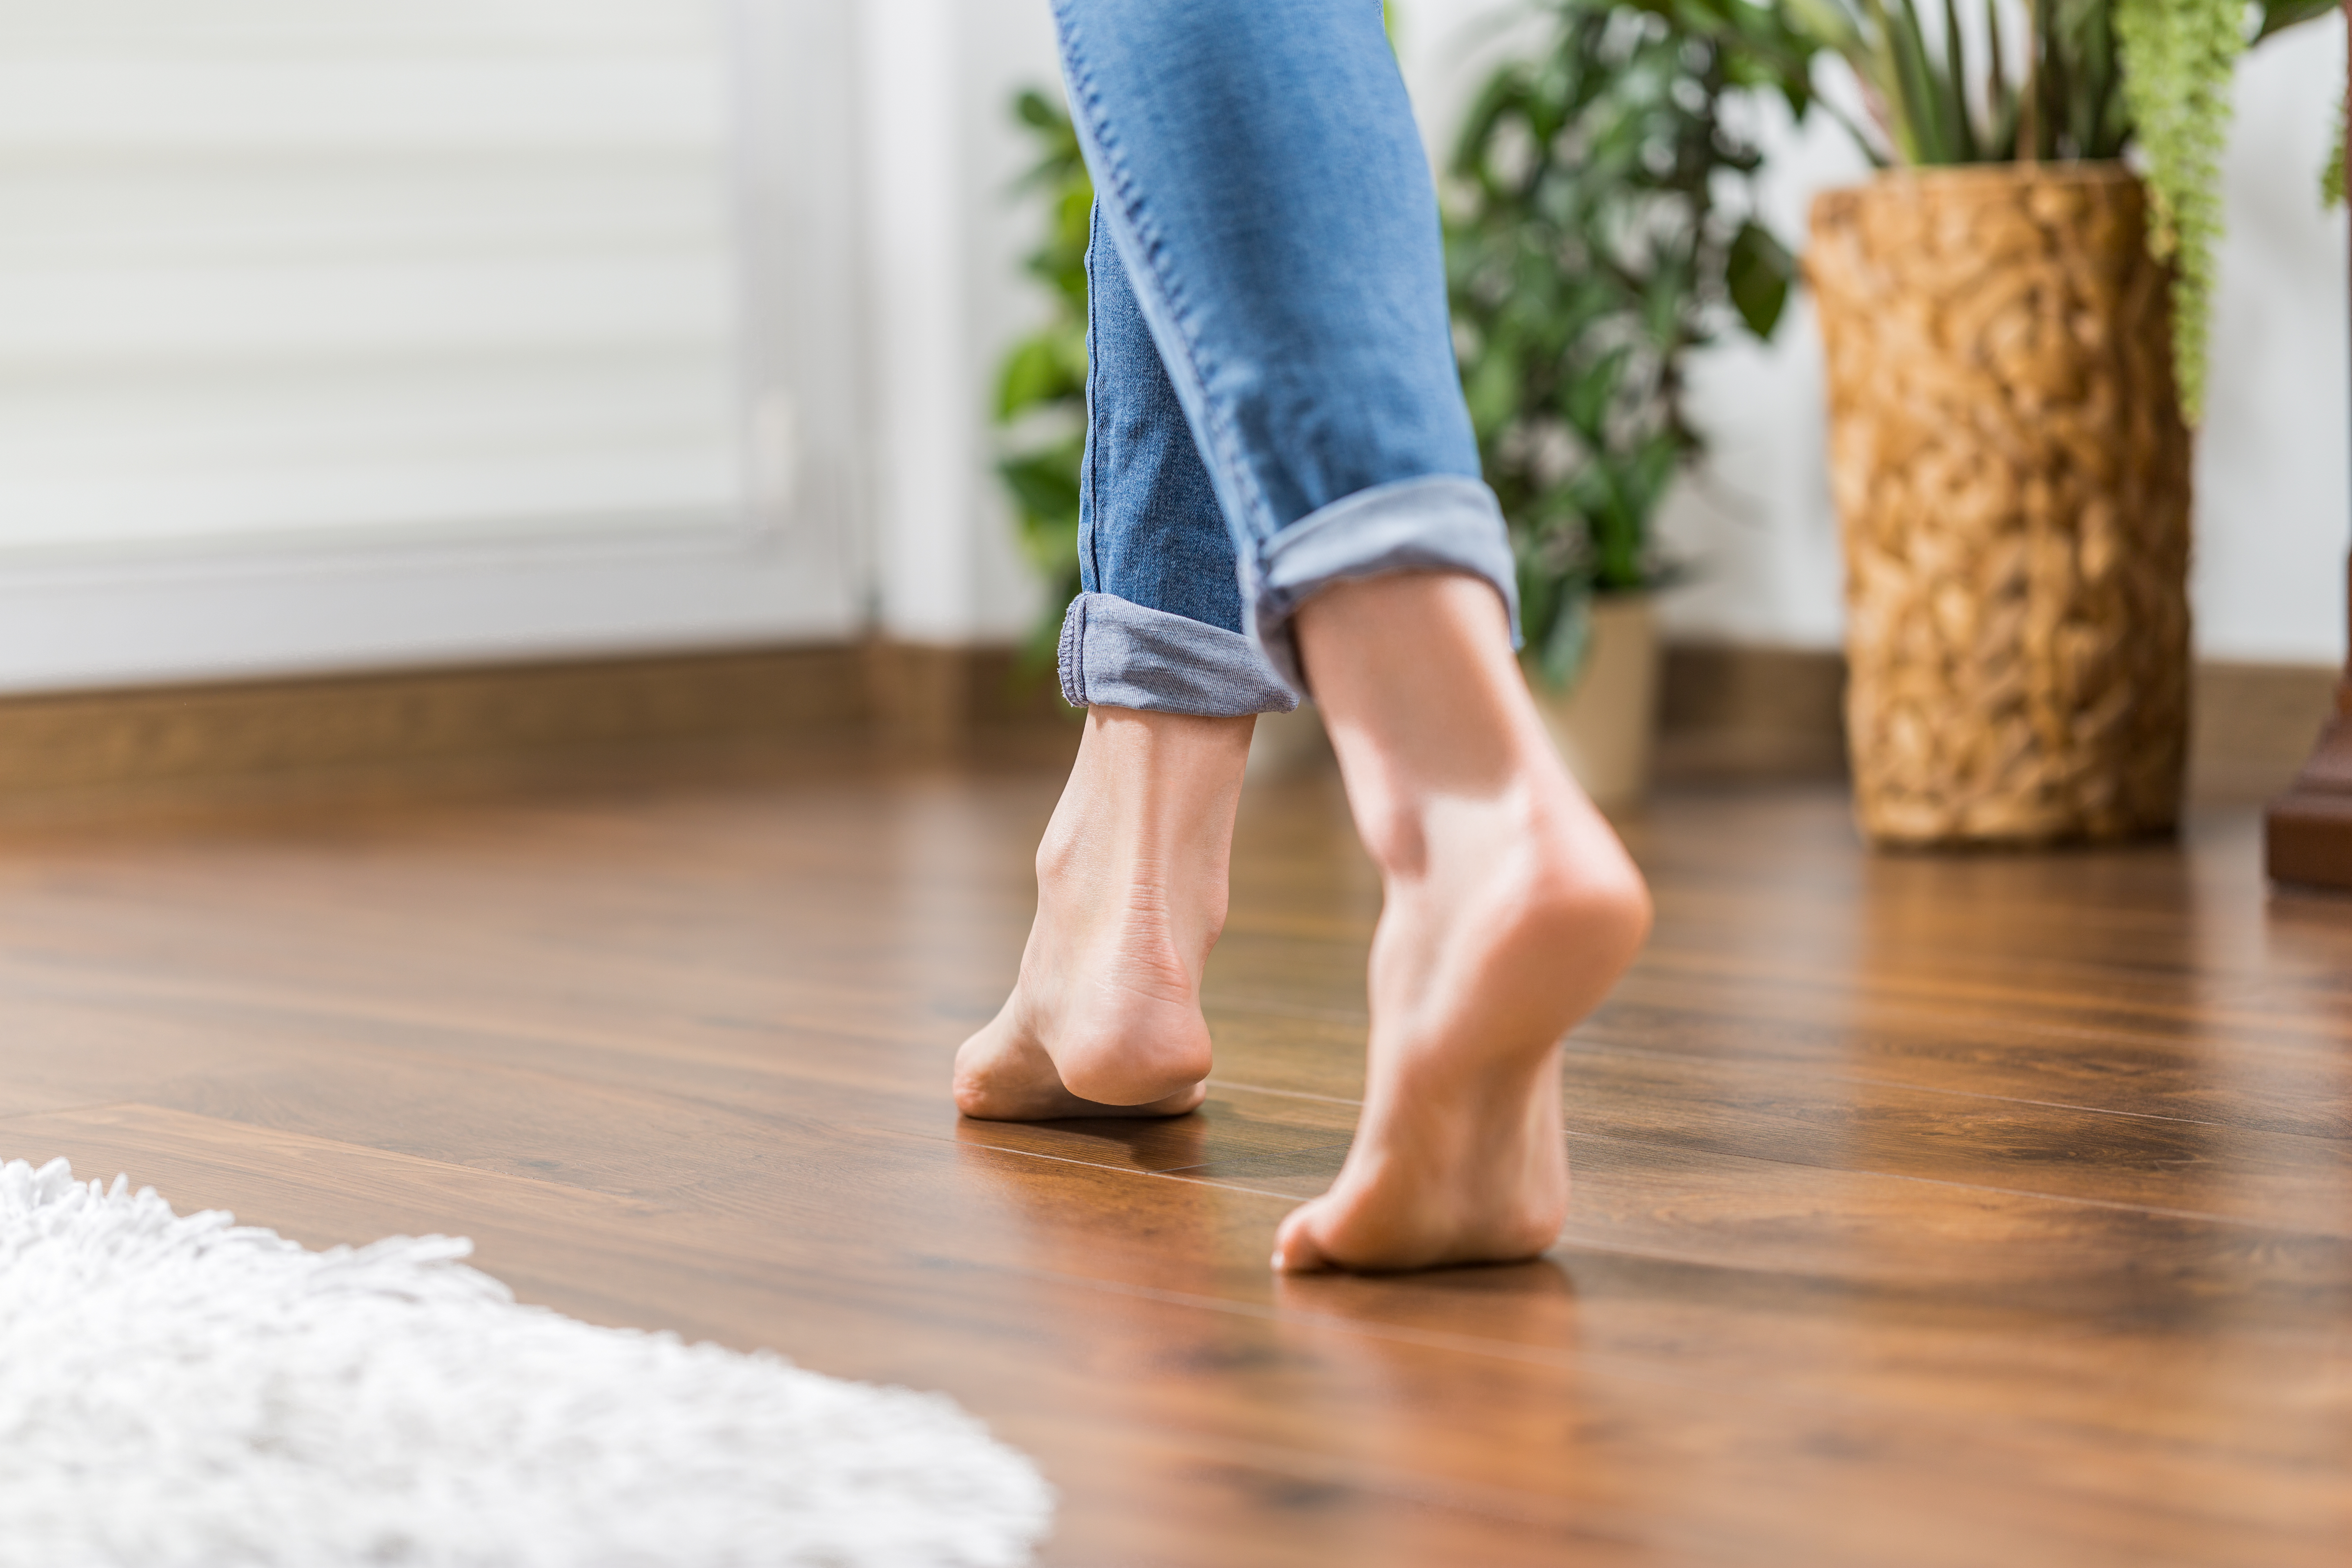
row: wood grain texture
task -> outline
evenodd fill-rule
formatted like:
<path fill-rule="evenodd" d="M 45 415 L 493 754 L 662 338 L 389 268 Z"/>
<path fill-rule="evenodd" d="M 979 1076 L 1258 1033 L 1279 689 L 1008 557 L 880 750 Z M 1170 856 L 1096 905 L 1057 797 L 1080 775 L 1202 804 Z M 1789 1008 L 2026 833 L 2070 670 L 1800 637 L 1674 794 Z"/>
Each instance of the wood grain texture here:
<path fill-rule="evenodd" d="M 521 1295 L 585 1317 L 778 1350 L 824 1372 L 947 1389 L 1039 1457 L 1065 1499 L 1052 1563 L 1128 1564 L 2341 1564 L 2352 1533 L 2352 903 L 2266 897 L 2250 815 L 2196 816 L 2182 844 L 1956 860 L 1864 856 L 1831 791 L 1672 798 L 1627 829 L 1659 892 L 1659 935 L 1630 980 L 1566 1052 L 1575 1212 L 1540 1263 L 1404 1279 L 1273 1279 L 1264 1260 L 1276 1220 L 1338 1169 L 1361 1089 L 1362 969 L 1380 897 L 1328 777 L 1291 777 L 1244 795 L 1232 918 L 1208 981 L 1219 1068 L 1205 1113 L 1165 1123 L 961 1124 L 943 1093 L 953 1045 L 999 1002 L 1032 907 L 1028 863 L 1058 781 L 1034 763 L 912 764 L 847 756 L 719 784 L 0 841 L 0 1156 L 72 1161 L 321 1245 L 401 1232 L 459 1232 Z"/>

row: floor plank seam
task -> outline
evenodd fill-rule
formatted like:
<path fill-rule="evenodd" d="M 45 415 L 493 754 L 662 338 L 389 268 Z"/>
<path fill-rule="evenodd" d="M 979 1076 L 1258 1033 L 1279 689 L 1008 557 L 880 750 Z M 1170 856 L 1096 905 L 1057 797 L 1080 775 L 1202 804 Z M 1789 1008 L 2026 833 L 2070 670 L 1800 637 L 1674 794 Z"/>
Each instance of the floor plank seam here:
<path fill-rule="evenodd" d="M 50 1116 L 79 1114 L 132 1107 L 142 1102 L 116 1100 L 106 1100 L 59 1107 L 50 1107 L 37 1110 L 7 1113 L 0 1116 L 0 1130 L 14 1122 Z"/>
<path fill-rule="evenodd" d="M 1125 1165 L 1117 1165 L 964 1138 L 950 1137 L 903 1130 L 865 1125 L 858 1130 L 891 1136 L 917 1139 L 954 1147 L 979 1148 L 997 1152 L 1121 1174 L 1184 1182 L 1190 1184 L 1212 1186 L 1227 1191 L 1276 1199 L 1293 1205 L 1307 1201 L 1296 1195 L 1209 1179 L 1174 1175 L 1171 1173 Z"/>
<path fill-rule="evenodd" d="M 2345 1142 L 2348 1138 L 2159 1113 L 1958 1089 L 1908 1080 L 1805 1069 L 1803 1064 L 1773 1062 L 1769 1065 L 1805 1082 L 1822 1082 L 1898 1089 L 1906 1091 L 2170 1124 L 2207 1127 L 2227 1131 L 2260 1131 L 2263 1136 L 2303 1139 L 2323 1143 Z M 1721 1065 L 1717 1058 L 1656 1050 L 1646 1047 L 1581 1039 L 1570 1035 L 1561 1044 L 1576 1056 L 1633 1058 L 1645 1060 L 1699 1066 Z"/>
<path fill-rule="evenodd" d="M 1213 1077 L 1203 1080 L 1210 1089 L 1254 1093 L 1326 1103 L 1360 1109 L 1362 1103 L 1360 1100 L 1255 1085 Z"/>
<path fill-rule="evenodd" d="M 2265 1221 L 2231 1215 L 1984 1184 L 1861 1166 L 1829 1165 L 1741 1152 L 1731 1157 L 1796 1169 L 1876 1178 L 2076 1205 L 2214 1224 L 2270 1234 L 2352 1243 L 2352 1233 L 2284 1226 Z M 1703 1152 L 1718 1155 L 1721 1151 L 1630 1139 L 1612 1134 L 1571 1131 L 1567 1132 L 1568 1139 L 1676 1153 Z"/>
<path fill-rule="evenodd" d="M 1993 1185 L 1859 1167 L 1826 1166 L 1752 1155 L 1735 1156 L 1798 1169 L 1878 1178 L 2066 1205 L 2080 1206 L 2210 1224 L 2242 1231 L 2352 1245 L 2352 1235 L 2284 1226 L 2242 1216 Z M 1178 1181 L 1252 1195 L 1277 1198 L 1294 1205 L 1309 1200 L 1305 1196 L 1245 1186 L 1218 1178 L 1181 1174 L 1188 1166 L 1168 1171 L 1147 1170 L 992 1143 L 869 1126 L 866 1131 L 990 1150 L 993 1152 L 1127 1175 Z M 1682 1147 L 1572 1131 L 1568 1138 L 1682 1154 L 1690 1151 Z M 1622 1251 L 1632 1256 L 1654 1256 L 1637 1249 L 1589 1244 L 1595 1250 Z"/>
<path fill-rule="evenodd" d="M 2334 1037 L 2325 1026 L 2299 1026 L 2267 1014 L 2252 1015 L 2210 1008 L 2201 1004 L 2156 1005 L 2120 994 L 2092 994 L 2050 988 L 2002 986 L 1985 982 L 1881 976 L 1859 979 L 1837 972 L 1795 973 L 1781 960 L 1745 962 L 1722 955 L 1698 956 L 1653 942 L 1624 982 L 1629 987 L 1653 982 L 1672 985 L 1672 978 L 1650 973 L 1653 968 L 1696 970 L 1704 974 L 1727 974 L 1744 984 L 1801 988 L 1805 993 L 1828 994 L 1845 1001 L 1876 1002 L 1912 1008 L 1934 1016 L 1956 999 L 2013 1014 L 2028 1006 L 2058 1009 L 2095 1009 L 2157 1021 L 2171 1020 L 2191 1011 L 2205 1023 L 2227 1026 L 2233 1033 L 2270 1031 L 2327 1042 Z"/>
<path fill-rule="evenodd" d="M 608 1035 L 567 1026 L 554 1030 L 491 1024 L 399 1006 L 334 1005 L 299 994 L 289 1001 L 261 998 L 216 987 L 109 984 L 94 990 L 100 997 L 131 991 L 142 1002 L 195 1003 L 276 1018 L 320 1021 L 322 1032 L 358 1021 L 478 1040 L 632 1056 L 642 1055 L 646 1043 L 641 1037 Z M 663 1048 L 698 1067 L 772 1070 L 772 1057 L 753 1047 L 721 1048 L 683 1047 L 666 1037 Z M 337 1037 L 337 1045 L 406 1060 L 438 1059 L 468 1068 L 478 1064 L 455 1046 L 415 1046 Z M 857 1033 L 832 1026 L 805 1026 L 781 1017 L 771 1021 L 775 1027 L 857 1046 L 906 1046 L 904 1037 Z M 570 1083 L 595 1080 L 543 1068 L 514 1068 L 509 1070 L 540 1072 Z M 63 1000 L 88 1002 L 90 995 L 68 994 Z M 942 1064 L 951 1058 L 941 1047 Z"/>
<path fill-rule="evenodd" d="M 1328 1009 L 1286 1004 L 1274 998 L 1255 998 L 1246 1001 L 1231 1001 L 1203 995 L 1202 1010 L 1213 1027 L 1218 1018 L 1261 1016 L 1298 1021 L 1340 1025 L 1357 1031 L 1369 1031 L 1370 1024 L 1368 1013 Z"/>
<path fill-rule="evenodd" d="M 1859 1166 L 1838 1166 L 1745 1153 L 1729 1156 L 1782 1167 L 1912 1183 L 1937 1187 L 2210 1224 L 2270 1235 L 2302 1237 L 2352 1244 L 2352 1234 L 2291 1226 L 2225 1214 L 1970 1182 Z M 1307 1201 L 1305 1196 L 1245 1186 L 1213 1178 L 1181 1175 L 1182 1166 L 1171 1171 L 1155 1171 L 961 1139 L 875 1127 L 865 1130 L 986 1148 L 1008 1153 L 1115 1173 L 1187 1182 L 1254 1195 L 1276 1197 L 1295 1205 Z M 1570 1140 L 1681 1154 L 1696 1152 L 1687 1146 L 1571 1131 L 1565 1135 Z"/>
<path fill-rule="evenodd" d="M 642 1197 L 412 1153 L 404 1151 L 297 1131 L 241 1119 L 181 1110 L 138 1100 L 123 1100 L 95 1107 L 95 1110 L 151 1111 L 171 1118 L 185 1118 L 218 1127 L 235 1129 L 341 1152 L 353 1153 L 497 1184 L 510 1184 L 549 1193 L 642 1205 L 649 1211 L 659 1212 L 656 1205 Z M 46 1116 L 88 1115 L 83 1112 L 44 1111 L 0 1120 L 0 1126 Z M 89 1125 L 100 1131 L 114 1124 L 100 1120 Z"/>
<path fill-rule="evenodd" d="M 2060 1041 L 2145 1048 L 2152 1046 L 2177 1050 L 2186 1044 L 2211 1043 L 2209 1034 L 2179 1030 L 2132 1029 L 2063 1024 L 2005 1016 L 1976 1016 L 1967 1020 L 1965 1038 L 2027 1046 Z M 2231 1034 L 2231 1048 L 2301 1060 L 2316 1056 L 2330 1059 L 2346 1046 L 2345 1034 L 2324 1027 L 2297 1028 L 2282 1023 L 2266 1033 L 2240 1029 Z M 1862 1027 L 1915 1028 L 1939 1038 L 1950 1038 L 1951 1023 L 1946 1011 L 1925 1004 L 1890 1008 Z M 1632 1004 L 1645 1012 L 1748 1026 L 1760 1020 L 1753 1006 L 1737 1010 L 1692 1005 L 1686 997 L 1673 1003 L 1645 999 Z M 1802 1015 L 1762 1016 L 1760 1021 L 1780 1028 L 1817 1027 L 1817 1020 Z M 1610 1021 L 1611 1004 L 1605 1004 L 1588 1026 L 1606 1031 L 1618 1026 Z"/>

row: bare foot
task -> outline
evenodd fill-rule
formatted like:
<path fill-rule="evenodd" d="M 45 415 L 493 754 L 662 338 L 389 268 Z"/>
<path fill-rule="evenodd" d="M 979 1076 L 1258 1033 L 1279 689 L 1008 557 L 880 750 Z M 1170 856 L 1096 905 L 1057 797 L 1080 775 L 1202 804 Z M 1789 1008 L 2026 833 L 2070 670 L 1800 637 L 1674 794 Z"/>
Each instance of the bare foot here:
<path fill-rule="evenodd" d="M 1211 1062 L 1209 1034 L 1198 1003 L 1202 971 L 1226 916 L 1231 837 L 1254 721 L 1094 708 L 1076 765 L 1038 850 L 1039 906 L 1013 993 L 994 1019 L 963 1044 L 955 1061 L 955 1100 L 964 1115 L 988 1120 L 1035 1120 L 1079 1116 L 1182 1114 L 1202 1103 Z"/>
<path fill-rule="evenodd" d="M 1385 903 L 1372 949 L 1367 1098 L 1354 1142 L 1332 1191 L 1291 1214 L 1277 1233 L 1276 1269 L 1392 1270 L 1529 1258 L 1552 1243 L 1567 1214 L 1568 1181 L 1559 1079 L 1559 1038 L 1603 997 L 1641 946 L 1651 919 L 1646 889 L 1614 833 L 1560 766 L 1510 654 L 1499 602 L 1490 587 L 1465 575 L 1409 574 L 1345 584 L 1308 602 L 1296 622 L 1303 657 L 1339 756 L 1360 830 L 1383 878 Z"/>

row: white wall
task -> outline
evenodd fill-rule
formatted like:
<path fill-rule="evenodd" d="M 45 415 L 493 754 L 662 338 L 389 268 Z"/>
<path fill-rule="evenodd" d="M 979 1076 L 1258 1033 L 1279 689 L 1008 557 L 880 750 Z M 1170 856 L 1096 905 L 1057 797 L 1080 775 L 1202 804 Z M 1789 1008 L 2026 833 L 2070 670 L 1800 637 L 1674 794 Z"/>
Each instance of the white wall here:
<path fill-rule="evenodd" d="M 1043 589 L 1018 552 L 1003 490 L 992 471 L 998 440 L 987 419 L 997 359 L 1046 307 L 1018 265 L 1039 224 L 1034 204 L 1016 207 L 1007 189 L 1033 156 L 1011 115 L 1011 101 L 1022 88 L 1057 80 L 1050 18 L 1043 0 L 866 0 L 861 9 L 869 332 L 877 620 L 888 635 L 921 642 L 1010 640 L 1025 631 L 1042 606 Z"/>
<path fill-rule="evenodd" d="M 2210 657 L 2335 662 L 2345 658 L 2345 558 L 2352 487 L 2347 472 L 2347 426 L 2352 424 L 2352 392 L 2347 391 L 2347 247 L 2345 213 L 2323 214 L 2317 200 L 2318 175 L 2345 84 L 2345 26 L 2339 14 L 2273 41 L 2248 58 L 2238 75 L 2236 126 L 2227 158 L 2228 238 L 2222 252 L 2206 420 L 2199 451 L 2195 595 L 2201 647 Z"/>

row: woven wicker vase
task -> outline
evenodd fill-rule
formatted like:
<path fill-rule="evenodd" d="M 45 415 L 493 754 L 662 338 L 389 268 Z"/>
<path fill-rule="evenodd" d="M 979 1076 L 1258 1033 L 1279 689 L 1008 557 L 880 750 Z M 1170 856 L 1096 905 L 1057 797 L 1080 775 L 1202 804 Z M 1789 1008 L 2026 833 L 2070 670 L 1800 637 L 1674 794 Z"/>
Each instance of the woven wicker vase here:
<path fill-rule="evenodd" d="M 2168 273 L 2145 252 L 2141 184 L 2118 164 L 1906 171 L 1816 199 L 1807 272 L 1816 295 L 1827 353 L 1832 489 L 1843 532 L 1848 578 L 1848 728 L 1861 828 L 1885 845 L 2024 844 L 2137 836 L 2174 826 L 2182 785 L 2188 714 L 2189 448 L 2170 371 Z"/>

